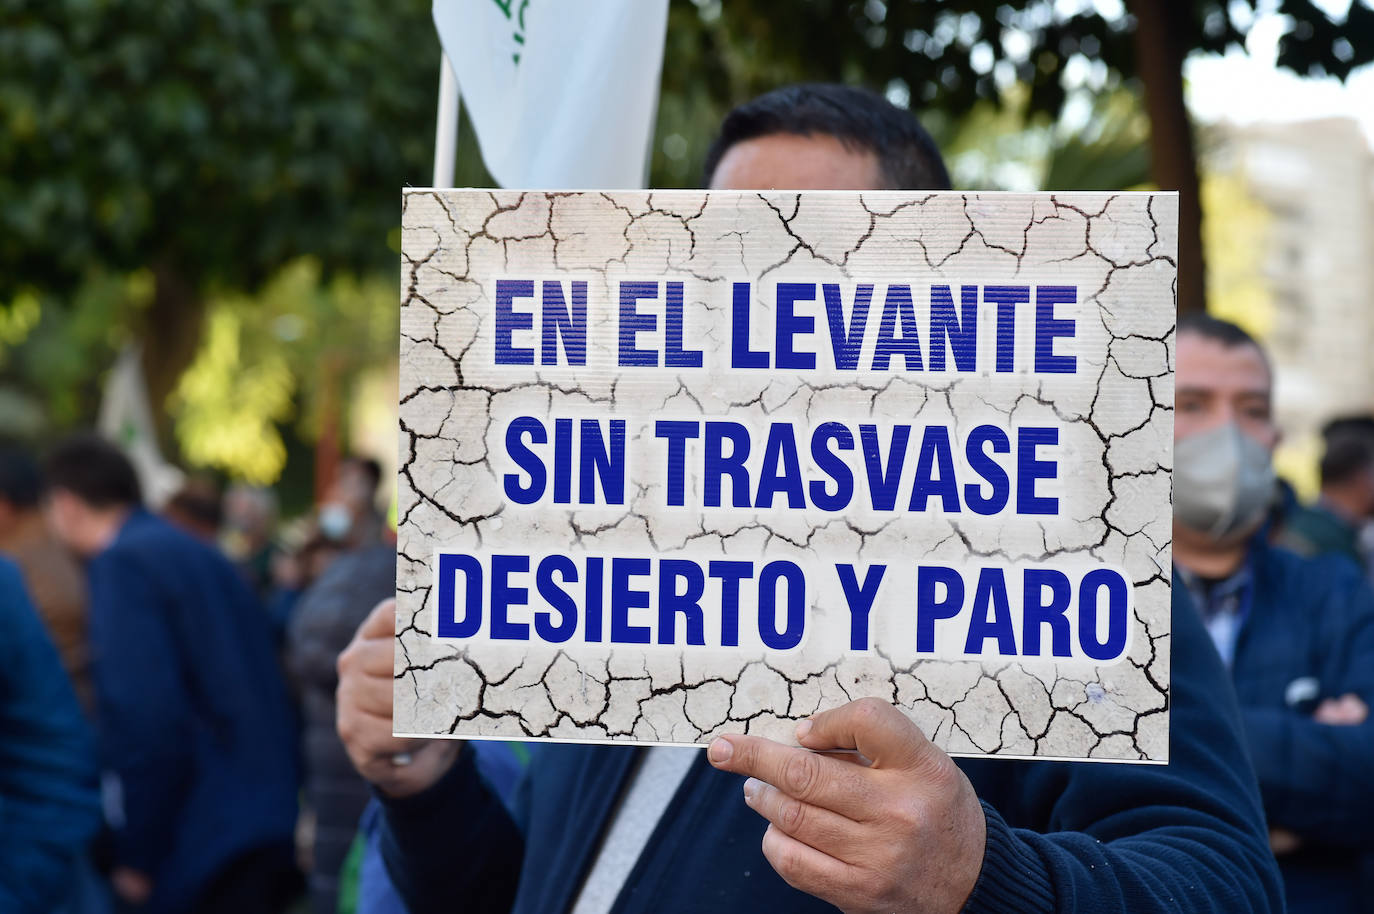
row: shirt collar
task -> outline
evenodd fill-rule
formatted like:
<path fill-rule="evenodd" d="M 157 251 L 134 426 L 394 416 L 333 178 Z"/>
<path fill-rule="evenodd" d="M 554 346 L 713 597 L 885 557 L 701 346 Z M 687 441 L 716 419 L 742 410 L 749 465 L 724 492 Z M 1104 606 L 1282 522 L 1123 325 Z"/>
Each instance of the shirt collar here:
<path fill-rule="evenodd" d="M 1243 603 L 1248 588 L 1252 585 L 1254 577 L 1251 563 L 1248 556 L 1246 561 L 1231 575 L 1221 579 L 1207 579 L 1187 569 L 1178 568 L 1178 575 L 1194 600 L 1199 612 L 1206 622 L 1220 615 L 1238 613 Z"/>

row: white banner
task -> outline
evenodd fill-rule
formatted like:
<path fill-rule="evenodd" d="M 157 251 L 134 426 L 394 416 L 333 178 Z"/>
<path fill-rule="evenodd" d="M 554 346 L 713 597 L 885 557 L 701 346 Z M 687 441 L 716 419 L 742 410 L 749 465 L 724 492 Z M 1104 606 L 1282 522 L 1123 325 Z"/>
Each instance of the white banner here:
<path fill-rule="evenodd" d="M 145 499 L 151 508 L 158 509 L 179 489 L 185 477 L 180 470 L 165 461 L 158 446 L 156 430 L 141 364 L 141 345 L 127 344 L 122 350 L 106 381 L 97 424 L 100 433 L 123 448 L 133 464 L 138 475 Z"/>
<path fill-rule="evenodd" d="M 433 18 L 475 127 L 484 162 L 501 187 L 526 189 L 563 188 L 612 189 L 644 187 L 647 182 L 647 154 L 653 131 L 667 17 L 667 0 L 434 0 Z"/>

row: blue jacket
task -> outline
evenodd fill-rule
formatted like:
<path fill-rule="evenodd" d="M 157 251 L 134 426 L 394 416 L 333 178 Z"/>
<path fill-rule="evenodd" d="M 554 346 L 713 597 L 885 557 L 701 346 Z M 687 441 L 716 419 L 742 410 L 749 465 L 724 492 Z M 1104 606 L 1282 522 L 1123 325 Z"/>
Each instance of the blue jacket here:
<path fill-rule="evenodd" d="M 1256 786 L 1244 751 L 1231 686 L 1208 637 L 1179 587 L 1175 594 L 1172 665 L 1171 753 L 1169 766 L 981 760 L 960 762 L 983 800 L 988 833 L 983 871 L 965 911 L 992 914 L 1067 912 L 1110 914 L 1281 912 L 1280 881 L 1268 844 Z M 512 911 L 516 914 L 556 914 L 567 911 L 595 856 L 599 840 L 638 754 L 628 747 L 548 745 L 536 756 L 521 789 L 514 818 L 476 774 L 469 751 L 435 787 L 414 797 L 386 801 L 382 849 L 388 867 L 412 914 Z M 768 864 L 759 847 L 766 823 L 743 804 L 742 778 L 716 771 L 702 758 L 695 763 L 644 850 L 613 910 L 614 914 L 695 912 L 834 912 L 831 906 L 788 887 Z"/>
<path fill-rule="evenodd" d="M 378 800 L 374 799 L 365 811 L 359 829 L 365 842 L 358 883 L 357 914 L 409 914 L 390 879 L 381 852 L 382 811 Z M 508 803 L 531 757 L 542 749 L 540 744 L 496 741 L 476 741 L 469 743 L 478 773 L 504 802 Z"/>
<path fill-rule="evenodd" d="M 220 553 L 140 509 L 128 518 L 113 543 L 89 562 L 90 621 L 101 763 L 118 775 L 122 788 L 123 822 L 115 822 L 115 861 L 151 875 L 155 887 L 149 912 L 185 911 L 208 880 L 234 857 L 250 849 L 291 843 L 297 811 L 298 768 L 292 712 L 265 615 L 237 571 Z"/>
<path fill-rule="evenodd" d="M 17 567 L 0 558 L 0 910 L 12 914 L 48 914 L 69 892 L 76 862 L 100 825 L 94 749 L 84 718 L 58 656 L 25 591 Z"/>
<path fill-rule="evenodd" d="M 1351 563 L 1335 555 L 1308 560 L 1258 540 L 1249 557 L 1253 576 L 1252 597 L 1238 635 L 1232 670 L 1246 736 L 1270 824 L 1295 832 L 1306 844 L 1300 851 L 1280 859 L 1290 911 L 1329 914 L 1374 910 L 1358 886 L 1359 855 L 1374 848 L 1374 717 L 1357 726 L 1328 726 L 1312 721 L 1311 712 L 1321 700 L 1353 692 L 1374 708 L 1374 596 Z M 1294 685 L 1306 679 L 1306 691 Z"/>

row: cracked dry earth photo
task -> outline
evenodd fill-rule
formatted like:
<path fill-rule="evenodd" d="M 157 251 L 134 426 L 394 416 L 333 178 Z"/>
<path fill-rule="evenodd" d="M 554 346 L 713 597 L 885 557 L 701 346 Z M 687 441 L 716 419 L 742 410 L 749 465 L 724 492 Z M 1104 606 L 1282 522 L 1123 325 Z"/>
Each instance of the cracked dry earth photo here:
<path fill-rule="evenodd" d="M 892 192 L 547 192 L 410 190 L 404 193 L 400 329 L 400 456 L 394 732 L 403 735 L 696 744 L 723 732 L 752 732 L 791 743 L 796 720 L 866 695 L 893 702 L 952 755 L 1167 761 L 1176 196 L 1172 194 L 984 194 Z"/>

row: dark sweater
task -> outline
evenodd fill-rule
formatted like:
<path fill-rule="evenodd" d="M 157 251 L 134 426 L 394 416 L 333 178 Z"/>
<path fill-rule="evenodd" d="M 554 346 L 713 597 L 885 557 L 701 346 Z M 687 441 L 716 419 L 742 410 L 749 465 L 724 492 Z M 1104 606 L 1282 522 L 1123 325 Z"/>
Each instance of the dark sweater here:
<path fill-rule="evenodd" d="M 148 914 L 184 911 L 215 874 L 238 855 L 253 849 L 279 845 L 289 854 L 297 808 L 298 769 L 291 709 L 266 618 L 241 576 L 218 552 L 140 509 L 126 521 L 114 542 L 90 562 L 91 630 L 101 763 L 121 778 L 125 822 L 115 830 L 115 862 L 151 875 L 155 887 Z"/>
<path fill-rule="evenodd" d="M 1171 758 L 1169 766 L 983 760 L 960 762 L 984 801 L 988 837 L 982 874 L 965 910 L 972 913 L 1063 912 L 1150 914 L 1154 912 L 1281 912 L 1280 878 L 1270 855 L 1256 787 L 1242 743 L 1231 686 L 1206 633 L 1180 589 L 1176 591 L 1173 632 Z M 521 789 L 515 818 L 477 777 L 468 752 L 432 789 L 409 799 L 387 801 L 382 848 L 389 869 L 412 914 L 513 911 L 517 914 L 554 914 L 568 910 L 595 856 L 601 836 L 638 755 L 629 747 L 549 745 L 537 756 Z M 742 778 L 711 769 L 702 758 L 694 765 L 640 856 L 614 909 L 615 914 L 700 912 L 831 912 L 832 906 L 788 887 L 769 866 L 759 846 L 766 823 L 742 802 Z"/>
<path fill-rule="evenodd" d="M 334 914 L 338 908 L 338 878 L 352 847 L 361 815 L 371 796 L 369 788 L 350 763 L 335 727 L 336 662 L 374 605 L 395 594 L 396 554 L 394 547 L 378 544 L 339 556 L 301 598 L 292 615 L 288 635 L 288 666 L 299 692 L 304 726 L 305 798 L 315 813 L 314 840 L 309 884 L 313 909 L 319 914 Z"/>

